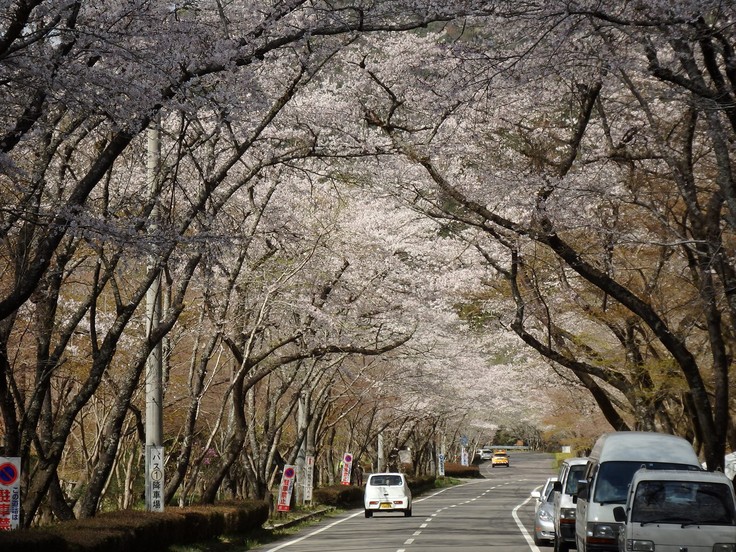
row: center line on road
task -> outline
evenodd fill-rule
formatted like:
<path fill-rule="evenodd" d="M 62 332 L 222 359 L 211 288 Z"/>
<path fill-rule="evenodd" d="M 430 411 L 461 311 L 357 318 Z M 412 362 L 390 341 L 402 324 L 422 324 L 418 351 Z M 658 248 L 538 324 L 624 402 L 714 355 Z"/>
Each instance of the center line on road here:
<path fill-rule="evenodd" d="M 420 528 L 426 528 L 428 524 L 426 523 L 422 524 L 421 523 Z"/>
<path fill-rule="evenodd" d="M 421 535 L 422 532 L 419 530 L 418 530 L 413 533 L 413 536 L 417 536 Z"/>
<path fill-rule="evenodd" d="M 407 545 L 411 545 L 414 541 L 414 539 L 412 538 L 408 539 L 407 539 L 404 544 Z"/>

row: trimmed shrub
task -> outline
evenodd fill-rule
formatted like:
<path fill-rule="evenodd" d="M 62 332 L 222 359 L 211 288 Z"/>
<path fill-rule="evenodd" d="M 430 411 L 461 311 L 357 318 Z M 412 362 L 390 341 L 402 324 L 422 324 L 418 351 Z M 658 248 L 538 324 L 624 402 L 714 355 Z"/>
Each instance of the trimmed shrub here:
<path fill-rule="evenodd" d="M 265 501 L 234 501 L 210 506 L 195 506 L 183 509 L 171 508 L 162 513 L 157 513 L 129 510 L 106 513 L 90 518 L 65 522 L 46 527 L 4 532 L 0 532 L 0 549 L 18 552 L 128 552 L 132 550 L 139 552 L 159 552 L 174 544 L 185 544 L 213 538 L 221 534 L 241 534 L 261 527 L 268 520 L 269 510 Z"/>
<path fill-rule="evenodd" d="M 364 493 L 363 488 L 355 486 L 339 485 L 330 485 L 332 486 L 318 487 L 313 492 L 313 497 L 315 501 L 327 506 L 342 507 L 348 507 L 346 508 L 361 506 L 363 502 Z"/>
<path fill-rule="evenodd" d="M 423 476 L 419 476 L 408 479 L 408 484 L 411 491 L 413 495 L 417 495 L 434 488 L 436 479 L 435 475 L 427 475 Z"/>
<path fill-rule="evenodd" d="M 475 465 L 465 466 L 455 463 L 445 463 L 445 475 L 449 477 L 468 478 L 483 478 L 480 473 L 479 466 Z"/>
<path fill-rule="evenodd" d="M 0 547 L 3 551 L 26 552 L 37 552 L 44 551 L 65 552 L 69 551 L 66 541 L 59 535 L 47 531 L 43 528 L 31 530 L 0 531 Z"/>

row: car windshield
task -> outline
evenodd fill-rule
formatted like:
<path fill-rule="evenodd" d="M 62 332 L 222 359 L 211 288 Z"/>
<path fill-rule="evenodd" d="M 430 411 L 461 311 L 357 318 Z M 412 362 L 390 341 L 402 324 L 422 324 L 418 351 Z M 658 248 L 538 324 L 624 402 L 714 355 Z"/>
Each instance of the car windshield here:
<path fill-rule="evenodd" d="M 570 470 L 566 481 L 566 485 L 564 490 L 565 494 L 572 495 L 577 493 L 578 483 L 583 477 L 587 464 L 575 464 L 570 467 Z"/>
<path fill-rule="evenodd" d="M 632 522 L 651 523 L 667 523 L 713 525 L 736 525 L 736 514 L 730 488 L 725 484 L 694 481 L 641 481 L 637 487 L 632 505 L 631 518 Z"/>
<path fill-rule="evenodd" d="M 543 491 L 544 493 L 543 497 L 542 497 L 544 502 L 550 503 L 554 502 L 554 487 L 552 483 L 551 483 L 547 485 Z"/>
<path fill-rule="evenodd" d="M 594 501 L 602 504 L 609 503 L 625 504 L 628 489 L 634 474 L 639 468 L 656 469 L 673 469 L 699 471 L 699 467 L 680 464 L 657 462 L 623 461 L 602 462 L 598 471 L 595 492 Z"/>
<path fill-rule="evenodd" d="M 369 485 L 374 486 L 402 486 L 402 480 L 401 476 L 397 475 L 372 475 L 369 480 Z"/>

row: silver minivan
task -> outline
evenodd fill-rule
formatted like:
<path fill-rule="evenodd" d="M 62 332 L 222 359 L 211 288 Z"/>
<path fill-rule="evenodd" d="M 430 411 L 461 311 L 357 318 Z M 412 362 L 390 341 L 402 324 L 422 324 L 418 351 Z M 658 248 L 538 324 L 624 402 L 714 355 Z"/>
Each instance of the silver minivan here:
<path fill-rule="evenodd" d="M 618 536 L 618 544 L 620 552 L 681 550 L 716 552 L 736 552 L 736 498 L 730 481 L 722 472 L 697 472 L 641 469 L 634 475 L 625 506 L 614 507 L 614 517 L 624 525 Z"/>
<path fill-rule="evenodd" d="M 653 432 L 625 432 L 606 433 L 598 439 L 591 452 L 583 481 L 579 484 L 577 497 L 576 536 L 576 547 L 579 552 L 618 552 L 618 534 L 622 525 L 614 519 L 613 508 L 625 504 L 633 475 L 639 468 L 702 471 L 698 458 L 689 442 L 678 436 Z"/>

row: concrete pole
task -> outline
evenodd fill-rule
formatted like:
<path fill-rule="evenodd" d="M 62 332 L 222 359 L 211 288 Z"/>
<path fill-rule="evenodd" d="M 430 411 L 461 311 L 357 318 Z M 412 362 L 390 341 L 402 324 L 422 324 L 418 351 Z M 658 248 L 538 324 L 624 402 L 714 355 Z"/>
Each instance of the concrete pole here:
<path fill-rule="evenodd" d="M 307 407 L 305 393 L 301 393 L 298 399 L 297 428 L 298 435 L 304 432 L 304 437 L 301 443 L 296 459 L 296 479 L 297 483 L 296 492 L 297 504 L 303 505 L 305 502 L 305 471 L 307 440 Z"/>
<path fill-rule="evenodd" d="M 163 511 L 163 496 L 162 457 L 151 451 L 161 451 L 153 448 L 163 446 L 163 389 L 162 378 L 163 374 L 162 343 L 160 339 L 147 358 L 145 383 L 146 399 L 146 417 L 145 421 L 146 441 L 145 470 L 146 492 L 146 511 Z M 159 118 L 152 121 L 148 131 L 148 146 L 147 175 L 150 198 L 156 201 L 159 192 L 160 152 L 160 127 Z M 146 300 L 147 338 L 160 324 L 162 300 L 161 277 L 159 273 L 148 290 Z M 156 205 L 151 213 L 152 223 L 150 227 L 151 234 L 156 234 L 159 211 Z M 157 259 L 151 254 L 148 261 L 148 271 L 157 270 Z M 153 481 L 151 475 L 154 471 Z"/>
<path fill-rule="evenodd" d="M 383 432 L 379 432 L 378 436 L 377 449 L 377 464 L 376 468 L 379 473 L 385 471 L 384 452 L 384 441 Z"/>

